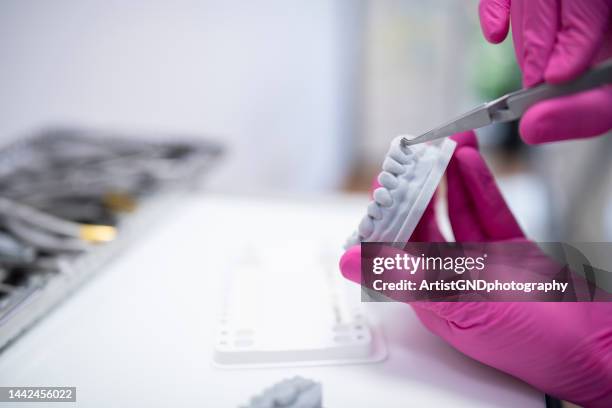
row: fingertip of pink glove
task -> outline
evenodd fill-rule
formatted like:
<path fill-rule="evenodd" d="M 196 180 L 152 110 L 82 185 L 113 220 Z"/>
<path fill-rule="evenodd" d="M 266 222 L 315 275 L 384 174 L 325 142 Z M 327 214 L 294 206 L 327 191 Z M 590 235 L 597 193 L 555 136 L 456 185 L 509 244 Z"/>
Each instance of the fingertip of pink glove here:
<path fill-rule="evenodd" d="M 459 149 L 461 147 L 471 147 L 478 150 L 478 141 L 474 131 L 470 130 L 465 132 L 459 133 L 450 137 L 457 143 L 456 149 Z"/>
<path fill-rule="evenodd" d="M 535 105 L 525 113 L 520 123 L 519 131 L 523 140 L 529 144 L 539 144 L 548 142 L 597 136 L 609 131 L 612 127 L 612 116 L 609 111 L 612 104 L 612 87 L 607 87 L 578 94 L 541 102 Z"/>
<path fill-rule="evenodd" d="M 527 111 L 523 116 L 519 125 L 519 133 L 526 144 L 534 145 L 554 141 L 558 135 L 555 129 L 557 125 L 555 125 L 554 120 L 555 116 L 547 103 L 539 103 Z"/>
<path fill-rule="evenodd" d="M 355 245 L 347 250 L 342 256 L 339 262 L 339 267 L 342 274 L 345 278 L 349 280 L 357 283 L 361 283 L 361 249 L 360 245 Z"/>
<path fill-rule="evenodd" d="M 481 0 L 479 4 L 479 15 L 482 32 L 486 40 L 494 44 L 502 42 L 506 37 L 509 31 L 510 9 L 509 0 Z"/>

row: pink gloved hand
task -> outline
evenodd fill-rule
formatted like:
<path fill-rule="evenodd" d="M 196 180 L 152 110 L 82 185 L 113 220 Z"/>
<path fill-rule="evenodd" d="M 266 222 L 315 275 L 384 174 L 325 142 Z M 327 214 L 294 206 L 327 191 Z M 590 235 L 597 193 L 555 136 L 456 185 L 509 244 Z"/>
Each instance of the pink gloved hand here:
<path fill-rule="evenodd" d="M 468 356 L 519 378 L 548 394 L 588 407 L 612 407 L 612 303 L 476 303 L 416 302 L 411 304 L 422 323 L 431 331 Z M 476 140 L 472 132 L 455 137 L 459 144 L 447 172 L 449 215 L 457 242 L 518 241 L 526 239 L 498 189 L 492 175 L 477 150 Z M 418 242 L 444 241 L 435 220 L 434 207 L 431 203 L 410 240 Z M 346 252 L 339 263 L 344 277 L 360 284 L 360 249 L 357 245 Z"/>
<path fill-rule="evenodd" d="M 499 43 L 505 39 L 511 22 L 514 46 L 518 64 L 523 75 L 524 86 L 530 87 L 542 82 L 559 83 L 574 79 L 591 66 L 612 56 L 612 0 L 590 0 L 586 1 L 564 0 L 481 0 L 478 8 L 483 35 L 490 43 Z M 606 87 L 539 103 L 526 112 L 520 123 L 520 133 L 525 142 L 532 144 L 602 135 L 612 128 L 612 86 Z"/>

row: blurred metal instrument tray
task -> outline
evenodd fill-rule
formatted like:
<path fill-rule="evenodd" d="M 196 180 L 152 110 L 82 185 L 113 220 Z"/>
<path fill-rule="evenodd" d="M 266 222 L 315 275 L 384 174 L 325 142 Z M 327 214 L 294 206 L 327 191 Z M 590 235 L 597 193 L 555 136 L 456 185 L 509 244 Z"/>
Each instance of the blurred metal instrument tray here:
<path fill-rule="evenodd" d="M 222 155 L 222 145 L 205 139 L 175 135 L 127 135 L 113 132 L 71 128 L 56 128 L 39 132 L 0 149 L 0 350 L 4 348 L 125 248 L 159 218 L 164 216 L 183 195 L 199 187 L 201 179 Z"/>

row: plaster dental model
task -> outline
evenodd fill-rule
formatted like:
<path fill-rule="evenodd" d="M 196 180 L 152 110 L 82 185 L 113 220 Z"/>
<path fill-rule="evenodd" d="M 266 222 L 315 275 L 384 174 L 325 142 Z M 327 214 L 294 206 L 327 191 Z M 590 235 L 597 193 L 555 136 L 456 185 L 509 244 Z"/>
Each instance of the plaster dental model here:
<path fill-rule="evenodd" d="M 322 404 L 322 384 L 300 377 L 293 378 L 284 380 L 268 388 L 262 393 L 252 398 L 246 408 L 321 408 Z"/>
<path fill-rule="evenodd" d="M 442 141 L 406 146 L 401 145 L 401 138 L 407 136 L 398 136 L 392 142 L 382 166 L 383 171 L 378 175 L 378 182 L 382 185 L 373 192 L 373 200 L 367 208 L 367 213 L 362 219 L 357 230 L 347 241 L 345 248 L 364 242 L 394 242 L 400 244 L 404 244 L 408 241 L 434 193 L 441 179 L 453 153 L 456 143 L 448 138 Z"/>

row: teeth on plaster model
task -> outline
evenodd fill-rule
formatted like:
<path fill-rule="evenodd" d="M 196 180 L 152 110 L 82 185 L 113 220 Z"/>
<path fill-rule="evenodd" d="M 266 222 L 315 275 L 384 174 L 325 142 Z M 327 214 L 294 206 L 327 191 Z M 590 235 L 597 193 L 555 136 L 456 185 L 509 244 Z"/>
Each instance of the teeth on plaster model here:
<path fill-rule="evenodd" d="M 386 157 L 384 161 L 382 166 L 383 170 L 395 175 L 399 175 L 403 173 L 404 173 L 405 170 L 403 166 L 399 163 L 390 157 Z"/>
<path fill-rule="evenodd" d="M 373 195 L 375 202 L 381 206 L 382 207 L 391 207 L 393 203 L 393 199 L 389 190 L 388 190 L 384 187 L 379 187 L 374 191 Z"/>
<path fill-rule="evenodd" d="M 386 171 L 384 171 L 380 173 L 378 177 L 378 181 L 382 186 L 387 188 L 391 190 L 397 187 L 399 183 L 398 179 L 391 173 Z"/>
<path fill-rule="evenodd" d="M 382 211 L 380 207 L 378 206 L 376 202 L 371 202 L 368 206 L 367 212 L 369 217 L 375 220 L 380 220 L 382 217 Z"/>
<path fill-rule="evenodd" d="M 362 219 L 358 228 L 358 232 L 353 234 L 346 243 L 347 248 L 360 242 L 407 242 L 435 191 L 447 166 L 456 143 L 449 139 L 436 143 L 402 146 L 401 142 L 402 135 L 393 140 L 382 166 L 383 171 L 378 175 L 378 182 L 382 185 L 373 192 L 373 201 L 368 205 L 367 213 Z"/>
<path fill-rule="evenodd" d="M 367 215 L 362 218 L 362 219 L 359 225 L 359 235 L 363 237 L 369 237 L 374 231 L 374 220 L 368 216 Z"/>

